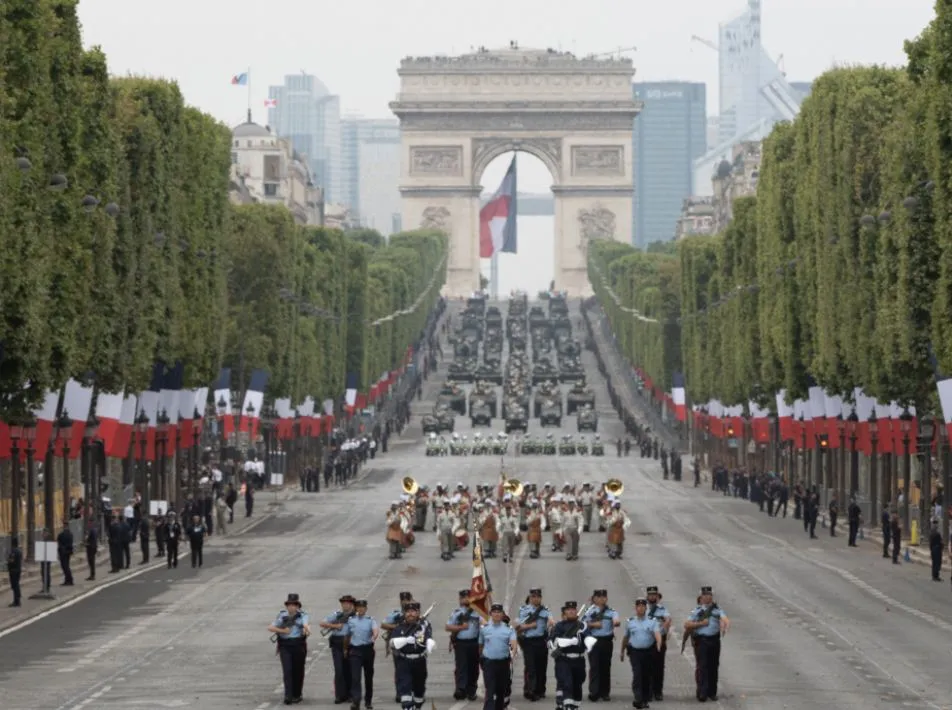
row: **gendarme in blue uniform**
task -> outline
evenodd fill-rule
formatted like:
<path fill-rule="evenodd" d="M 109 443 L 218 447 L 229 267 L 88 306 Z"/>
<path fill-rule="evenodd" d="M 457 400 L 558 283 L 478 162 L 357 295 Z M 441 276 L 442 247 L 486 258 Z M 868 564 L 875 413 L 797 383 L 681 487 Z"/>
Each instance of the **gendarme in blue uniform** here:
<path fill-rule="evenodd" d="M 657 621 L 647 616 L 641 618 L 635 617 L 630 617 L 627 622 L 626 627 L 627 644 L 630 648 L 638 650 L 650 649 L 655 643 L 655 633 L 661 630 Z"/>
<path fill-rule="evenodd" d="M 377 621 L 372 617 L 364 615 L 365 616 L 352 616 L 344 627 L 350 638 L 350 648 L 370 645 L 373 641 L 373 632 L 378 629 Z"/>
<path fill-rule="evenodd" d="M 665 619 L 670 618 L 671 614 L 663 604 L 659 603 L 653 606 L 653 607 L 649 604 L 647 616 L 654 619 L 658 622 L 659 630 L 663 637 L 667 635 L 667 631 L 664 625 Z"/>
<path fill-rule="evenodd" d="M 693 635 L 700 637 L 720 637 L 720 621 L 724 611 L 715 604 L 711 605 L 710 615 L 705 626 L 694 630 Z M 695 607 L 688 618 L 692 621 L 700 621 L 708 607 L 703 605 Z"/>
<path fill-rule="evenodd" d="M 519 626 L 528 622 L 529 618 L 538 612 L 534 627 L 522 633 L 524 638 L 545 638 L 547 635 L 547 629 L 548 621 L 551 615 L 548 609 L 544 607 L 537 607 L 530 604 L 525 604 L 520 609 L 518 619 Z"/>
<path fill-rule="evenodd" d="M 504 623 L 494 623 L 490 622 L 480 628 L 478 637 L 479 643 L 483 648 L 482 657 L 488 660 L 508 660 L 510 656 L 510 642 L 516 639 L 516 631 Z"/>
<path fill-rule="evenodd" d="M 458 607 L 451 615 L 448 621 L 449 625 L 460 625 L 464 623 L 468 624 L 466 629 L 456 633 L 456 641 L 468 641 L 477 640 L 479 636 L 480 626 L 480 617 L 478 613 L 467 607 Z"/>
<path fill-rule="evenodd" d="M 614 630 L 614 622 L 618 617 L 618 613 L 609 607 L 605 607 L 603 614 L 597 607 L 592 607 L 586 611 L 583 619 L 586 623 L 590 634 L 596 638 L 601 638 L 613 636 Z M 600 621 L 595 619 L 600 616 Z"/>

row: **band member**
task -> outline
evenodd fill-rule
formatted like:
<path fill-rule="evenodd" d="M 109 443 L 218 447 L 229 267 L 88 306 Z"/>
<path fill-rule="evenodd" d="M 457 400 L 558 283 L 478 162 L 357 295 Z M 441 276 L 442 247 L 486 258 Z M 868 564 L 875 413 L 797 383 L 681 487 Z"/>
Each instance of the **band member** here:
<path fill-rule="evenodd" d="M 350 669 L 351 685 L 350 692 L 351 710 L 359 710 L 362 697 L 367 709 L 372 710 L 373 686 L 375 653 L 374 644 L 379 634 L 380 629 L 375 619 L 367 615 L 367 600 L 356 600 L 354 604 L 354 616 L 349 618 L 344 628 L 347 633 L 345 644 Z"/>
<path fill-rule="evenodd" d="M 717 700 L 719 661 L 722 635 L 726 634 L 730 627 L 730 622 L 726 614 L 713 600 L 712 587 L 706 586 L 701 588 L 701 602 L 691 613 L 684 625 L 685 631 L 690 631 L 697 640 L 698 679 L 696 696 L 699 701 Z"/>
<path fill-rule="evenodd" d="M 516 655 L 518 648 L 515 631 L 506 622 L 502 604 L 493 604 L 490 609 L 491 620 L 479 630 L 479 652 L 484 676 L 485 698 L 483 710 L 504 710 L 508 703 L 511 684 L 511 659 Z"/>
<path fill-rule="evenodd" d="M 437 644 L 432 638 L 431 626 L 420 619 L 420 603 L 410 601 L 405 607 L 403 622 L 396 626 L 391 633 L 390 645 L 393 650 L 396 668 L 396 689 L 403 710 L 421 710 L 425 700 L 427 673 L 427 656 L 435 650 Z"/>
<path fill-rule="evenodd" d="M 455 658 L 455 684 L 454 699 L 461 700 L 465 698 L 471 701 L 476 699 L 479 674 L 479 656 L 478 641 L 480 626 L 480 615 L 470 606 L 469 589 L 464 589 L 459 592 L 459 606 L 450 616 L 445 628 L 450 634 L 450 648 Z"/>
<path fill-rule="evenodd" d="M 562 528 L 563 526 L 563 535 L 567 545 L 566 560 L 571 561 L 578 559 L 580 529 L 581 530 L 583 526 L 583 515 L 581 511 L 574 500 L 568 502 L 568 509 L 563 515 Z"/>
<path fill-rule="evenodd" d="M 591 608 L 587 609 L 583 618 L 591 634 L 596 640 L 596 644 L 589 652 L 589 701 L 596 702 L 600 700 L 609 701 L 611 689 L 611 666 L 613 654 L 614 629 L 621 625 L 618 613 L 607 605 L 607 589 L 598 589 L 593 592 Z"/>
<path fill-rule="evenodd" d="M 170 511 L 167 516 L 168 521 L 166 525 L 165 537 L 167 558 L 167 568 L 177 567 L 178 561 L 179 542 L 182 536 L 182 527 L 177 521 L 176 512 Z"/>
<path fill-rule="evenodd" d="M 662 641 L 653 660 L 651 680 L 651 694 L 654 700 L 663 702 L 663 694 L 667 645 L 667 641 L 672 621 L 670 613 L 661 602 L 662 597 L 657 586 L 649 586 L 646 590 L 646 596 L 648 605 L 647 616 L 658 622 Z M 646 696 L 645 702 L 649 701 Z"/>
<path fill-rule="evenodd" d="M 441 560 L 446 561 L 451 560 L 456 549 L 456 543 L 454 534 L 455 530 L 458 526 L 458 520 L 449 503 L 444 500 L 444 506 L 437 517 L 437 525 L 439 537 L 441 554 Z"/>
<path fill-rule="evenodd" d="M 513 511 L 513 504 L 511 499 L 504 501 L 503 510 L 499 516 L 497 527 L 500 532 L 503 550 L 502 562 L 513 562 L 514 549 L 517 542 L 517 536 L 519 532 L 519 518 L 517 513 Z"/>
<path fill-rule="evenodd" d="M 648 599 L 640 598 L 635 601 L 635 616 L 628 618 L 620 657 L 623 662 L 628 651 L 632 674 L 633 707 L 640 709 L 648 707 L 648 701 L 651 695 L 651 684 L 653 661 L 656 652 L 660 651 L 662 640 L 659 622 L 647 615 Z"/>
<path fill-rule="evenodd" d="M 386 520 L 387 530 L 385 538 L 388 544 L 389 552 L 389 559 L 399 559 L 402 555 L 402 546 L 404 535 L 402 528 L 403 522 L 403 516 L 399 513 L 399 504 L 394 501 L 386 515 Z"/>
<path fill-rule="evenodd" d="M 348 635 L 347 624 L 349 620 L 354 614 L 354 606 L 355 598 L 351 595 L 344 595 L 339 598 L 340 610 L 328 615 L 320 624 L 320 628 L 329 630 L 329 641 L 334 669 L 334 691 L 336 704 L 349 702 L 352 683 L 349 663 L 345 656 L 345 640 Z"/>
<path fill-rule="evenodd" d="M 553 504 L 548 511 L 548 522 L 552 535 L 552 544 L 551 548 L 553 552 L 561 551 L 564 546 L 563 527 L 563 522 L 565 505 L 561 496 L 553 496 Z"/>
<path fill-rule="evenodd" d="M 535 588 L 530 591 L 525 603 L 519 610 L 518 622 L 515 627 L 524 656 L 524 697 L 532 701 L 545 697 L 546 691 L 547 661 L 548 660 L 546 642 L 548 634 L 548 627 L 554 622 L 549 611 L 542 603 L 542 589 Z"/>
<path fill-rule="evenodd" d="M 404 619 L 404 613 L 407 605 L 413 601 L 412 593 L 408 591 L 401 591 L 399 595 L 400 608 L 392 611 L 384 620 L 381 624 L 383 631 L 384 640 L 387 644 L 386 649 L 386 655 L 391 655 L 391 647 L 389 643 L 391 633 Z M 394 679 L 396 679 L 396 659 L 394 656 Z M 395 703 L 401 703 L 400 698 L 398 694 L 395 699 Z"/>
<path fill-rule="evenodd" d="M 556 705 L 571 710 L 577 710 L 581 704 L 586 673 L 585 658 L 586 651 L 594 647 L 596 641 L 590 634 L 585 623 L 578 619 L 577 601 L 566 601 L 562 608 L 562 619 L 550 629 L 548 645 L 554 659 L 556 683 Z"/>
<path fill-rule="evenodd" d="M 494 507 L 491 503 L 487 503 L 481 514 L 478 523 L 480 526 L 480 537 L 484 544 L 484 558 L 495 558 L 497 543 L 499 539 L 499 533 L 497 527 L 497 515 Z"/>
<path fill-rule="evenodd" d="M 622 557 L 625 534 L 625 530 L 630 524 L 628 517 L 621 508 L 621 503 L 617 501 L 612 504 L 611 514 L 606 518 L 608 554 L 611 559 L 619 559 Z"/>
<path fill-rule="evenodd" d="M 527 517 L 527 527 L 526 540 L 529 547 L 529 557 L 536 560 L 540 555 L 540 548 L 542 541 L 543 531 L 545 527 L 545 516 L 540 510 L 537 502 L 533 501 L 529 506 L 530 510 Z"/>
<path fill-rule="evenodd" d="M 311 632 L 308 614 L 303 610 L 298 594 L 288 594 L 285 604 L 285 609 L 279 612 L 273 624 L 268 627 L 269 632 L 276 635 L 278 651 L 282 666 L 284 689 L 284 705 L 301 702 L 305 672 L 305 663 L 307 655 L 307 638 Z"/>

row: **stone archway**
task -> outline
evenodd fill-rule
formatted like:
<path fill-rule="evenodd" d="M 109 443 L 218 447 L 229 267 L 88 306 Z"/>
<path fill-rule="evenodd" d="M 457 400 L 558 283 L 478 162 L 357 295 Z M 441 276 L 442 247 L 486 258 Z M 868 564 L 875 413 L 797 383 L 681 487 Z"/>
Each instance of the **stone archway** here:
<path fill-rule="evenodd" d="M 451 296 L 468 295 L 479 287 L 478 219 L 481 175 L 493 159 L 509 151 L 523 151 L 539 158 L 552 173 L 555 202 L 555 286 L 575 296 L 590 294 L 586 264 L 587 244 L 595 238 L 631 242 L 633 190 L 633 121 L 640 109 L 630 86 L 635 72 L 631 60 L 580 58 L 564 52 L 513 49 L 479 52 L 463 56 L 410 58 L 403 60 L 398 71 L 402 90 L 390 107 L 401 122 L 403 223 L 407 229 L 418 226 L 439 228 L 450 234 L 450 253 L 446 291 Z"/>

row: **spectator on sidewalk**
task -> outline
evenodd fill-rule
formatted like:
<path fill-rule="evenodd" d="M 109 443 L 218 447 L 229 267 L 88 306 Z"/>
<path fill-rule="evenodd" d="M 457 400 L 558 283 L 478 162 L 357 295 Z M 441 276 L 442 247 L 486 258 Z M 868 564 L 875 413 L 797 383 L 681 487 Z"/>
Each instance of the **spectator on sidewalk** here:
<path fill-rule="evenodd" d="M 942 561 L 942 557 L 944 545 L 938 519 L 931 520 L 931 529 L 929 539 L 932 567 L 932 580 L 937 582 L 942 581 L 940 576 Z"/>
<path fill-rule="evenodd" d="M 223 536 L 226 535 L 226 512 L 228 507 L 223 497 L 218 497 L 215 504 L 217 523 L 217 527 L 219 534 Z"/>
<path fill-rule="evenodd" d="M 21 606 L 21 598 L 20 581 L 22 570 L 22 563 L 23 559 L 17 536 L 11 536 L 10 545 L 10 550 L 6 560 L 8 576 L 13 596 L 13 600 L 9 607 L 17 607 Z"/>
<path fill-rule="evenodd" d="M 193 568 L 201 568 L 203 565 L 203 546 L 207 531 L 201 520 L 200 516 L 194 514 L 192 522 L 187 531 L 190 544 L 191 554 L 191 562 Z"/>
<path fill-rule="evenodd" d="M 238 498 L 238 496 L 233 483 L 229 483 L 227 487 L 227 491 L 225 495 L 225 502 L 228 507 L 229 514 L 228 523 L 230 524 L 234 522 L 234 508 Z"/>
<path fill-rule="evenodd" d="M 245 497 L 245 501 L 246 517 L 251 517 L 252 515 L 254 503 L 254 496 L 253 487 L 250 482 L 246 482 L 244 495 Z"/>
<path fill-rule="evenodd" d="M 95 518 L 92 518 L 87 528 L 85 540 L 86 555 L 89 571 L 89 575 L 86 581 L 94 581 L 96 570 L 96 557 L 98 550 L 99 537 L 98 524 Z"/>
<path fill-rule="evenodd" d="M 900 564 L 899 559 L 902 537 L 902 528 L 898 513 L 893 513 L 891 517 L 890 526 L 890 535 L 892 542 L 892 560 L 893 564 Z"/>
<path fill-rule="evenodd" d="M 42 589 L 44 593 L 49 593 L 51 588 L 51 578 L 52 560 L 45 559 L 40 562 Z M 53 536 L 51 530 L 44 528 L 42 534 L 43 541 L 47 543 L 53 541 Z"/>
<path fill-rule="evenodd" d="M 140 547 L 142 558 L 139 565 L 144 565 L 148 563 L 150 554 L 151 522 L 148 516 L 143 516 L 139 525 L 139 531 Z"/>
<path fill-rule="evenodd" d="M 57 538 L 57 546 L 58 556 L 62 571 L 64 575 L 64 581 L 61 586 L 73 586 L 74 582 L 71 569 L 71 559 L 74 549 L 74 540 L 73 535 L 69 527 L 69 520 L 64 520 L 62 529 Z"/>
<path fill-rule="evenodd" d="M 856 541 L 861 521 L 861 516 L 862 512 L 860 507 L 857 502 L 855 497 L 852 497 L 848 509 L 848 515 L 849 535 L 848 546 L 857 547 Z"/>
<path fill-rule="evenodd" d="M 883 558 L 889 558 L 889 553 L 891 538 L 891 520 L 888 503 L 884 503 L 882 507 L 881 516 L 881 530 L 883 541 L 883 550 L 882 554 Z"/>

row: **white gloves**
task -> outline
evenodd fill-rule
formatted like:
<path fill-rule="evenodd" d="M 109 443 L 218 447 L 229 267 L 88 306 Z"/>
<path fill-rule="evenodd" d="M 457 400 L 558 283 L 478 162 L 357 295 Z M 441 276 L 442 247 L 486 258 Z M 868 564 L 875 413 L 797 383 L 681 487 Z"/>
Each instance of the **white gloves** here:
<path fill-rule="evenodd" d="M 431 654 L 435 650 L 437 646 L 436 641 L 431 638 L 426 640 L 426 653 Z"/>
<path fill-rule="evenodd" d="M 573 645 L 577 642 L 575 638 L 557 638 L 555 640 L 558 647 L 563 648 Z"/>
<path fill-rule="evenodd" d="M 391 644 L 395 650 L 400 650 L 413 640 L 412 638 L 400 637 L 391 639 Z"/>
<path fill-rule="evenodd" d="M 590 652 L 597 642 L 596 638 L 592 636 L 587 636 L 583 642 L 585 646 L 587 651 Z"/>

